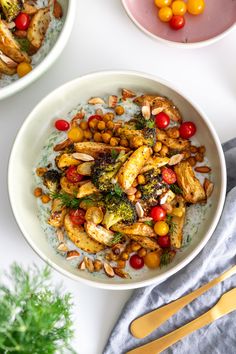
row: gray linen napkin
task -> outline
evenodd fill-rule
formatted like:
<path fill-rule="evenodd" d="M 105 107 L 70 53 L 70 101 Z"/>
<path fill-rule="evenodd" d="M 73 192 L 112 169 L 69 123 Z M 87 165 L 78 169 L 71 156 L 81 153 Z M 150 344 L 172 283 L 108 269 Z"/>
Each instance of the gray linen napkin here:
<path fill-rule="evenodd" d="M 222 215 L 218 225 L 213 235 L 210 240 L 198 256 L 187 266 L 164 282 L 159 285 L 154 285 L 136 290 L 131 297 L 125 306 L 119 319 L 112 332 L 104 350 L 104 354 L 120 354 L 160 337 L 170 332 L 192 320 L 205 312 L 215 304 L 223 293 L 236 286 L 236 275 L 230 278 L 210 290 L 181 310 L 150 335 L 144 339 L 136 339 L 130 334 L 129 329 L 130 322 L 137 317 L 156 308 L 168 303 L 192 291 L 221 273 L 236 264 L 236 168 L 236 139 L 233 139 L 223 145 L 226 160 L 228 177 L 227 197 Z M 236 311 L 229 314 L 209 325 L 191 334 L 163 352 L 167 354 L 173 353 L 176 354 L 210 354 L 217 353 L 236 354 Z"/>

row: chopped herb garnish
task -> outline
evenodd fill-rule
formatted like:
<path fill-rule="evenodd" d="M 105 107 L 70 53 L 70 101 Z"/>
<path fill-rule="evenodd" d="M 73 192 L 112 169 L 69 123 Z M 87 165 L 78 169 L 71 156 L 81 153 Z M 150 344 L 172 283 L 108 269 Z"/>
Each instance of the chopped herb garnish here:
<path fill-rule="evenodd" d="M 167 217 L 166 221 L 169 227 L 169 233 L 173 235 L 177 230 L 177 227 L 176 222 L 175 224 L 172 220 L 172 216 L 171 215 L 167 215 Z"/>
<path fill-rule="evenodd" d="M 115 232 L 113 238 L 110 243 L 110 245 L 113 245 L 119 243 L 123 238 L 124 236 L 125 235 L 119 232 Z"/>
<path fill-rule="evenodd" d="M 144 221 L 144 224 L 149 225 L 147 226 L 153 227 L 154 225 L 154 221 L 150 220 L 148 221 Z"/>
<path fill-rule="evenodd" d="M 165 251 L 161 256 L 160 267 L 166 266 L 171 262 L 172 258 L 169 252 L 170 251 Z"/>
<path fill-rule="evenodd" d="M 115 159 L 118 157 L 119 153 L 114 149 L 112 149 L 111 152 L 111 156 L 114 160 Z"/>
<path fill-rule="evenodd" d="M 116 194 L 116 195 L 121 197 L 123 193 L 123 192 L 121 188 L 118 184 L 115 184 L 114 187 L 113 192 L 114 190 L 114 194 Z"/>
<path fill-rule="evenodd" d="M 146 123 L 146 127 L 149 128 L 154 128 L 155 126 L 155 122 L 152 120 L 147 120 Z"/>
<path fill-rule="evenodd" d="M 59 199 L 61 203 L 61 207 L 62 206 L 72 209 L 78 209 L 81 201 L 82 200 L 75 197 L 77 196 L 73 196 L 63 192 L 53 192 L 55 193 L 51 193 L 50 195 L 52 199 Z"/>
<path fill-rule="evenodd" d="M 26 38 L 17 38 L 17 40 L 20 46 L 21 50 L 26 52 L 28 53 L 30 47 L 30 43 L 28 39 Z"/>
<path fill-rule="evenodd" d="M 182 194 L 182 189 L 176 184 L 171 184 L 170 187 L 170 189 L 173 193 L 178 194 Z"/>

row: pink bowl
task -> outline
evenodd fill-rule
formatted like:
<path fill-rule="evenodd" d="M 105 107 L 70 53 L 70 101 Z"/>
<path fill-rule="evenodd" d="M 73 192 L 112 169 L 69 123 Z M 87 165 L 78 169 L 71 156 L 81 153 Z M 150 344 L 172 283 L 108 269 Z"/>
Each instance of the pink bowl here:
<path fill-rule="evenodd" d="M 212 43 L 221 38 L 234 28 L 236 23 L 236 0 L 206 0 L 205 3 L 206 4 L 204 13 L 200 15 L 196 16 L 188 14 L 185 15 L 186 25 L 180 30 L 176 31 L 171 29 L 168 24 L 160 21 L 158 17 L 158 9 L 155 5 L 153 0 L 122 0 L 123 5 L 128 15 L 139 28 L 147 34 L 157 39 L 171 44 L 175 44 L 185 46 L 189 45 L 194 46 L 202 46 Z"/>

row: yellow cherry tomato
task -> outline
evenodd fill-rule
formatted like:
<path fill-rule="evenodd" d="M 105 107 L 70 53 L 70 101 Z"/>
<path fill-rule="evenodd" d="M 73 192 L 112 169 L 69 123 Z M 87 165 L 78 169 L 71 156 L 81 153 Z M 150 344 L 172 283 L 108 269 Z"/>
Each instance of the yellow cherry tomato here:
<path fill-rule="evenodd" d="M 190 14 L 194 15 L 198 15 L 203 13 L 205 7 L 205 3 L 204 0 L 189 0 L 187 3 L 187 9 Z"/>
<path fill-rule="evenodd" d="M 172 0 L 154 0 L 155 5 L 160 8 L 168 6 L 172 3 Z"/>
<path fill-rule="evenodd" d="M 169 228 L 168 224 L 164 221 L 159 221 L 155 223 L 154 228 L 155 233 L 159 236 L 164 236 L 168 234 Z"/>
<path fill-rule="evenodd" d="M 144 257 L 144 262 L 147 267 L 153 269 L 158 268 L 160 266 L 161 258 L 160 253 L 154 251 L 147 253 Z"/>
<path fill-rule="evenodd" d="M 159 10 L 158 15 L 161 21 L 164 22 L 169 22 L 171 19 L 173 15 L 172 10 L 170 7 L 164 7 Z"/>
<path fill-rule="evenodd" d="M 68 133 L 68 138 L 74 142 L 82 142 L 83 140 L 84 134 L 83 130 L 79 127 L 74 127 L 70 129 Z"/>
<path fill-rule="evenodd" d="M 18 64 L 17 69 L 17 73 L 20 78 L 24 76 L 29 73 L 32 69 L 32 66 L 28 63 L 24 62 L 20 62 L 22 63 Z"/>
<path fill-rule="evenodd" d="M 174 15 L 178 15 L 182 16 L 185 15 L 186 11 L 187 11 L 187 7 L 185 2 L 183 1 L 181 1 L 177 0 L 172 3 L 172 11 Z"/>

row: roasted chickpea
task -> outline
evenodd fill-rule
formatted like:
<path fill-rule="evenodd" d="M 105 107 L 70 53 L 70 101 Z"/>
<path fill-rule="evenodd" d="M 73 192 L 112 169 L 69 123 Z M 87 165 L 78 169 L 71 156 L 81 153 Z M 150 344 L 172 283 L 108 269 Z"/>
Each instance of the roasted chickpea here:
<path fill-rule="evenodd" d="M 108 144 L 109 143 L 111 138 L 111 134 L 110 134 L 106 132 L 104 133 L 102 133 L 102 139 L 104 143 Z"/>
<path fill-rule="evenodd" d="M 42 194 L 42 188 L 37 187 L 36 189 L 35 187 L 34 193 L 35 198 L 36 197 L 40 197 Z"/>
<path fill-rule="evenodd" d="M 99 121 L 97 125 L 97 129 L 100 130 L 104 130 L 106 126 L 106 123 L 103 121 Z"/>
<path fill-rule="evenodd" d="M 198 152 L 198 148 L 195 146 L 191 145 L 190 147 L 190 151 L 193 155 L 194 154 Z"/>
<path fill-rule="evenodd" d="M 139 191 L 138 190 L 135 194 L 135 198 L 138 199 L 140 199 L 142 197 L 142 193 Z"/>
<path fill-rule="evenodd" d="M 98 120 L 96 119 L 92 119 L 91 122 L 90 120 L 88 124 L 91 129 L 96 129 L 98 122 Z"/>
<path fill-rule="evenodd" d="M 128 147 L 129 145 L 129 143 L 127 139 L 125 138 L 121 138 L 120 143 L 121 146 Z"/>
<path fill-rule="evenodd" d="M 84 138 L 90 140 L 92 137 L 92 132 L 89 130 L 85 130 L 84 133 Z"/>
<path fill-rule="evenodd" d="M 189 157 L 187 160 L 192 167 L 196 165 L 196 159 L 193 157 Z"/>
<path fill-rule="evenodd" d="M 102 137 L 101 133 L 97 132 L 95 132 L 93 138 L 95 142 L 102 142 Z"/>
<path fill-rule="evenodd" d="M 81 121 L 79 125 L 81 129 L 85 130 L 88 129 L 88 122 L 86 121 Z"/>
<path fill-rule="evenodd" d="M 125 111 L 123 106 L 118 105 L 118 106 L 115 107 L 115 112 L 117 115 L 121 115 L 124 114 Z"/>
<path fill-rule="evenodd" d="M 135 195 L 134 194 L 132 195 L 128 195 L 127 197 L 131 202 L 135 201 Z"/>
<path fill-rule="evenodd" d="M 46 204 L 47 203 L 50 201 L 50 197 L 48 195 L 44 194 L 42 196 L 41 194 L 41 199 L 42 203 Z"/>
<path fill-rule="evenodd" d="M 37 176 L 41 177 L 46 173 L 48 169 L 46 168 L 40 167 L 36 169 L 36 172 Z"/>
<path fill-rule="evenodd" d="M 120 256 L 120 259 L 125 261 L 129 259 L 129 254 L 125 252 L 122 252 Z"/>
<path fill-rule="evenodd" d="M 129 254 L 130 253 L 132 252 L 131 243 L 130 243 L 126 246 L 125 251 L 125 252 Z"/>
<path fill-rule="evenodd" d="M 104 114 L 103 118 L 104 122 L 112 121 L 114 118 L 114 113 L 113 112 L 109 112 L 105 114 Z"/>
<path fill-rule="evenodd" d="M 196 161 L 201 162 L 203 162 L 204 158 L 204 155 L 200 153 L 197 153 L 195 156 Z"/>
<path fill-rule="evenodd" d="M 187 159 L 191 156 L 191 152 L 187 150 L 185 151 L 183 151 L 184 157 L 186 159 Z"/>
<path fill-rule="evenodd" d="M 113 146 L 117 146 L 119 142 L 120 141 L 116 138 L 112 137 L 110 140 L 110 145 Z"/>
<path fill-rule="evenodd" d="M 126 264 L 125 260 L 118 260 L 117 263 L 117 267 L 121 269 L 125 268 Z"/>
<path fill-rule="evenodd" d="M 198 152 L 204 155 L 206 151 L 206 150 L 205 146 L 201 146 L 198 148 Z"/>
<path fill-rule="evenodd" d="M 178 128 L 176 127 L 171 127 L 173 128 L 168 128 L 166 131 L 167 135 L 171 138 L 175 138 L 173 139 L 179 138 L 180 134 Z"/>
<path fill-rule="evenodd" d="M 142 185 L 146 183 L 145 176 L 141 174 L 139 176 L 138 174 L 137 181 L 138 179 L 138 184 L 141 184 Z"/>
<path fill-rule="evenodd" d="M 106 127 L 111 130 L 115 129 L 114 128 L 114 123 L 112 121 L 108 121 L 106 124 Z"/>
<path fill-rule="evenodd" d="M 138 182 L 136 178 L 132 184 L 132 188 L 133 186 L 134 188 L 137 187 L 138 183 Z"/>
<path fill-rule="evenodd" d="M 133 252 L 134 252 L 138 251 L 141 247 L 141 246 L 137 241 L 136 243 L 135 241 L 131 243 L 131 248 Z"/>
<path fill-rule="evenodd" d="M 156 143 L 153 148 L 154 152 L 156 152 L 156 153 L 160 151 L 162 147 L 162 143 L 160 142 L 156 142 Z"/>
<path fill-rule="evenodd" d="M 167 146 L 163 145 L 159 153 L 160 153 L 161 156 L 164 157 L 167 155 L 169 150 Z"/>
<path fill-rule="evenodd" d="M 132 146 L 135 148 L 137 148 L 143 145 L 143 138 L 138 136 L 137 136 L 133 138 L 132 141 Z"/>
<path fill-rule="evenodd" d="M 142 247 L 143 248 L 139 249 L 138 254 L 140 257 L 144 257 L 147 253 L 147 250 L 146 249 Z"/>

